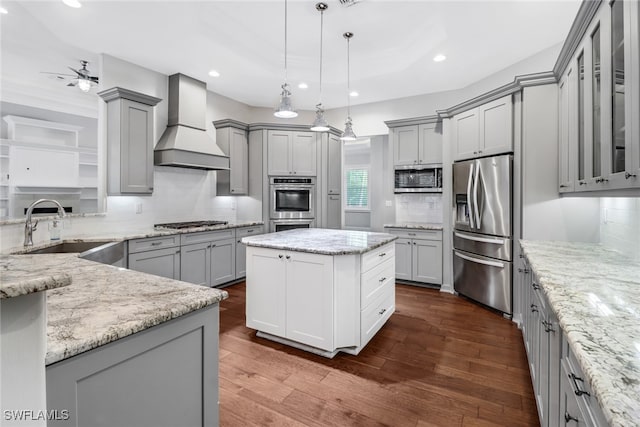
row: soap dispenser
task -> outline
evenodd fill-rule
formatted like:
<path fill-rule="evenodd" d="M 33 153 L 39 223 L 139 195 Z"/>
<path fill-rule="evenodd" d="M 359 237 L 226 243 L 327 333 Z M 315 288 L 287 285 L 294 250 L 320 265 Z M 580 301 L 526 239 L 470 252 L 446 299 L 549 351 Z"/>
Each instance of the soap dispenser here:
<path fill-rule="evenodd" d="M 60 240 L 61 232 L 62 225 L 60 221 L 56 219 L 53 219 L 49 226 L 50 240 L 52 241 L 56 241 Z"/>

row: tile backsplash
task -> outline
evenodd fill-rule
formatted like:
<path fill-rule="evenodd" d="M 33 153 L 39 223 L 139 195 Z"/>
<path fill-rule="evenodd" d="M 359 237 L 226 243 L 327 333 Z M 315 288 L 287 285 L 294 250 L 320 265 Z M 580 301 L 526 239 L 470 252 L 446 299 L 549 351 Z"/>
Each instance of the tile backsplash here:
<path fill-rule="evenodd" d="M 600 239 L 601 243 L 608 247 L 623 253 L 639 263 L 640 261 L 640 198 L 600 198 Z"/>
<path fill-rule="evenodd" d="M 440 224 L 443 220 L 442 194 L 436 194 L 420 193 L 418 194 L 398 194 L 395 196 L 396 216 L 396 223 L 418 222 L 423 223 L 433 223 Z"/>

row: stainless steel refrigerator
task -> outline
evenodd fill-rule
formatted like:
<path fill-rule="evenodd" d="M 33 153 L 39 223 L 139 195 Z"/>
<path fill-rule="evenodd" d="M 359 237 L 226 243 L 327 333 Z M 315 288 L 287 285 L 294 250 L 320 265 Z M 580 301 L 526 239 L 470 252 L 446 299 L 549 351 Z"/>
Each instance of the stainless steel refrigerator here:
<path fill-rule="evenodd" d="M 455 204 L 455 223 L 453 235 L 453 254 L 454 288 L 457 292 L 481 303 L 510 315 L 512 312 L 512 155 L 497 156 L 458 162 L 453 164 L 453 200 Z"/>

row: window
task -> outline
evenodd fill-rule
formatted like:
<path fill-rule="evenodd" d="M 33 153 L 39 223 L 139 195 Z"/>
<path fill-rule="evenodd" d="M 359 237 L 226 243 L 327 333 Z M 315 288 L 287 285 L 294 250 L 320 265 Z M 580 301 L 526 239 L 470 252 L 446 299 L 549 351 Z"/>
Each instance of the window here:
<path fill-rule="evenodd" d="M 346 195 L 346 210 L 354 209 L 356 210 L 360 209 L 362 210 L 369 209 L 369 167 L 351 167 L 345 169 Z"/>

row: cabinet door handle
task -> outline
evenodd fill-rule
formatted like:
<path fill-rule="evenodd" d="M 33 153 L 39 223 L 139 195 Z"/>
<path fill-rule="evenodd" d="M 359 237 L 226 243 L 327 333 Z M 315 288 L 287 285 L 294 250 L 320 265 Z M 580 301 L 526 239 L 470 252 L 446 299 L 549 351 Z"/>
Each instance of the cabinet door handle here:
<path fill-rule="evenodd" d="M 151 246 L 157 246 L 162 245 L 162 242 L 153 242 L 152 241 Z"/>
<path fill-rule="evenodd" d="M 413 245 L 417 245 L 417 243 L 415 242 L 413 242 Z"/>
<path fill-rule="evenodd" d="M 531 307 L 531 311 L 532 313 L 534 312 L 538 312 L 537 305 L 535 304 L 531 304 L 530 307 Z"/>
<path fill-rule="evenodd" d="M 567 188 L 568 186 L 563 184 L 558 187 L 560 188 Z"/>
<path fill-rule="evenodd" d="M 553 327 L 553 323 L 548 321 L 542 321 L 542 323 L 545 329 L 545 332 L 549 333 L 550 332 L 554 332 L 555 334 L 555 330 Z"/>
<path fill-rule="evenodd" d="M 383 309 L 379 311 L 379 315 L 382 315 L 387 311 L 386 308 L 383 308 Z"/>
<path fill-rule="evenodd" d="M 176 250 L 175 254 L 176 252 L 176 254 L 180 254 L 180 250 Z"/>
<path fill-rule="evenodd" d="M 571 422 L 569 421 L 574 421 L 577 423 L 579 422 L 578 418 L 576 418 L 572 416 L 567 412 L 566 411 L 564 415 L 565 423 Z"/>
<path fill-rule="evenodd" d="M 518 272 L 525 273 L 523 274 L 527 274 L 531 271 L 529 269 L 525 268 L 518 268 Z"/>
<path fill-rule="evenodd" d="M 416 236 L 416 233 L 408 233 L 409 236 Z"/>
<path fill-rule="evenodd" d="M 588 184 L 584 181 L 579 181 L 579 185 L 585 185 Z M 595 181 L 598 182 L 598 180 Z"/>
<path fill-rule="evenodd" d="M 625 172 L 625 179 L 630 179 L 628 178 L 634 177 L 634 178 L 638 175 L 627 172 Z"/>
<path fill-rule="evenodd" d="M 237 243 L 240 244 L 241 242 L 241 240 L 237 240 Z"/>
<path fill-rule="evenodd" d="M 291 258 L 290 255 L 286 255 L 285 259 L 286 258 L 288 260 L 292 259 Z"/>
<path fill-rule="evenodd" d="M 380 284 L 381 283 L 384 282 L 387 278 L 385 277 L 383 277 L 379 279 Z"/>
<path fill-rule="evenodd" d="M 381 253 L 377 256 L 382 257 L 386 256 L 386 254 L 384 251 L 383 253 Z"/>
<path fill-rule="evenodd" d="M 537 283 L 533 282 L 532 283 L 532 288 L 535 290 L 539 290 L 540 288 L 540 287 Z"/>
<path fill-rule="evenodd" d="M 572 381 L 574 385 L 575 389 L 575 393 L 578 397 L 579 396 L 585 395 L 590 396 L 590 393 L 586 391 L 581 389 L 578 385 L 577 381 L 584 383 L 584 381 L 582 378 L 578 377 L 573 373 L 570 373 L 568 376 Z"/>
<path fill-rule="evenodd" d="M 413 243 L 410 241 L 409 241 L 406 243 L 410 245 Z"/>
<path fill-rule="evenodd" d="M 216 247 L 216 244 L 211 244 L 210 248 L 211 246 L 211 248 Z"/>
<path fill-rule="evenodd" d="M 279 259 L 282 259 L 283 257 L 282 253 L 281 255 L 280 253 L 278 256 Z"/>
<path fill-rule="evenodd" d="M 254 229 L 250 229 L 245 231 L 248 233 L 250 233 L 254 232 Z"/>

